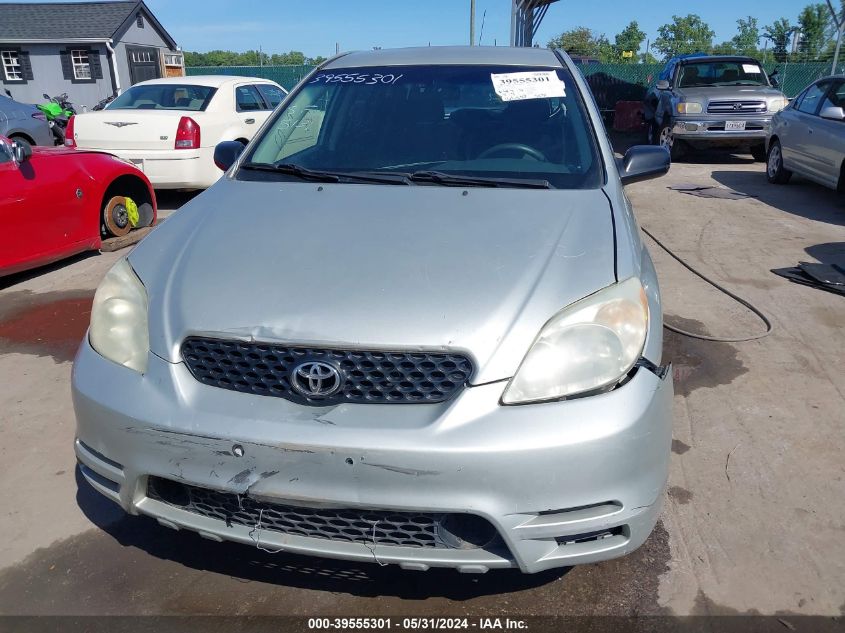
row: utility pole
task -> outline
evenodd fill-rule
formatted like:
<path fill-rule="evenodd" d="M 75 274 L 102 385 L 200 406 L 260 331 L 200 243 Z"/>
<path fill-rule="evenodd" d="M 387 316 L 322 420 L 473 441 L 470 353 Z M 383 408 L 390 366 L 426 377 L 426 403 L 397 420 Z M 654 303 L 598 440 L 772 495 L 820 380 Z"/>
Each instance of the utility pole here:
<path fill-rule="evenodd" d="M 475 10 L 476 0 L 470 0 L 470 44 L 471 46 L 475 45 Z"/>
<path fill-rule="evenodd" d="M 836 70 L 838 62 L 843 31 L 845 27 L 845 15 L 841 18 L 838 16 L 831 3 L 830 0 L 826 0 L 829 9 L 837 29 L 837 41 L 832 65 L 831 74 L 836 74 Z"/>

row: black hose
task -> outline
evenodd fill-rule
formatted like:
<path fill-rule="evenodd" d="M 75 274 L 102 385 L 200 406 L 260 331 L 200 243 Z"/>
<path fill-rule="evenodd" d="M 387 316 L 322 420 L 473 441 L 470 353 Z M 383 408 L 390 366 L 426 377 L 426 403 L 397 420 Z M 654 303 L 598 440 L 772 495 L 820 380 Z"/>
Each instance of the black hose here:
<path fill-rule="evenodd" d="M 767 327 L 765 332 L 745 337 L 735 338 L 709 336 L 686 331 L 671 325 L 664 323 L 664 327 L 671 331 L 689 337 L 709 341 L 733 343 L 734 342 L 743 342 L 760 339 L 769 335 L 773 329 L 773 325 L 763 312 L 748 301 L 738 296 L 712 280 L 694 268 L 660 241 L 649 231 L 645 227 L 641 227 L 644 233 L 650 237 L 658 246 L 688 270 L 716 289 L 738 302 L 760 318 Z"/>

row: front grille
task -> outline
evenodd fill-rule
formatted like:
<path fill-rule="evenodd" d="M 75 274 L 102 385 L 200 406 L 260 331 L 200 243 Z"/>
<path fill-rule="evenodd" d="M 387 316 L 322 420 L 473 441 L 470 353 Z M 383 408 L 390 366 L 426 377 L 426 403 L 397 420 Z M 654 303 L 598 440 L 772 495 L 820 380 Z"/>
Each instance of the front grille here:
<path fill-rule="evenodd" d="M 760 101 L 728 100 L 730 101 L 711 101 L 708 103 L 707 112 L 714 114 L 736 114 L 759 113 L 767 112 L 767 102 Z"/>
<path fill-rule="evenodd" d="M 368 509 L 335 509 L 299 507 L 261 501 L 245 496 L 217 491 L 152 476 L 148 478 L 147 497 L 202 516 L 259 530 L 315 538 L 364 544 L 424 548 L 479 549 L 495 543 L 500 547 L 498 534 L 487 520 L 475 515 L 420 513 L 402 512 Z"/>
<path fill-rule="evenodd" d="M 204 384 L 240 392 L 279 397 L 303 404 L 322 406 L 344 402 L 375 403 L 433 403 L 445 401 L 455 395 L 469 380 L 473 368 L 469 359 L 458 354 L 415 352 L 392 352 L 295 347 L 265 343 L 236 341 L 202 337 L 190 337 L 183 342 L 181 352 L 187 366 L 194 377 Z M 292 371 L 304 363 L 313 361 L 327 364 L 336 369 L 341 387 L 329 396 L 308 396 L 296 391 L 291 384 Z"/>

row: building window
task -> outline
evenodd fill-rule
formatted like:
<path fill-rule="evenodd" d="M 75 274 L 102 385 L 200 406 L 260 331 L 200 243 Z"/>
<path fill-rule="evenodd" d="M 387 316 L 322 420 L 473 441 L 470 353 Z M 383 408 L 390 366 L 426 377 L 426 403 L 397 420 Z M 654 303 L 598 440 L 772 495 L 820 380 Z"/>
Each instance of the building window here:
<path fill-rule="evenodd" d="M 165 65 L 172 66 L 182 66 L 182 58 L 181 54 L 176 54 L 164 53 L 164 61 Z"/>
<path fill-rule="evenodd" d="M 23 81 L 24 79 L 23 72 L 18 51 L 2 51 L 0 54 L 2 61 L 4 76 L 6 81 Z"/>
<path fill-rule="evenodd" d="M 74 79 L 79 80 L 88 80 L 92 79 L 89 57 L 89 51 L 85 50 L 71 50 L 71 57 Z"/>
<path fill-rule="evenodd" d="M 136 17 L 136 24 L 138 28 L 144 28 L 144 21 L 142 15 L 139 13 Z"/>
<path fill-rule="evenodd" d="M 153 52 L 149 51 L 135 51 L 131 52 L 131 62 L 138 63 L 151 63 L 155 61 L 153 57 Z"/>

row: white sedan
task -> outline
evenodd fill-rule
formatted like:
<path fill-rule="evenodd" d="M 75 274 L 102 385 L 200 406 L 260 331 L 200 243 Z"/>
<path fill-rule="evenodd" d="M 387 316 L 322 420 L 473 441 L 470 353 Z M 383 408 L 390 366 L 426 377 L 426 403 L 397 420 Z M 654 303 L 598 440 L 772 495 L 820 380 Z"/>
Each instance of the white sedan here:
<path fill-rule="evenodd" d="M 213 159 L 214 148 L 220 141 L 239 141 L 246 144 L 288 92 L 273 81 L 247 77 L 211 75 L 167 78 L 141 82 L 128 89 L 101 111 L 79 114 L 72 117 L 68 125 L 66 145 L 83 149 L 105 150 L 137 165 L 157 189 L 187 189 L 206 188 L 215 182 L 223 172 L 215 166 Z"/>

